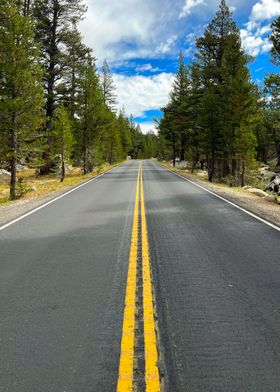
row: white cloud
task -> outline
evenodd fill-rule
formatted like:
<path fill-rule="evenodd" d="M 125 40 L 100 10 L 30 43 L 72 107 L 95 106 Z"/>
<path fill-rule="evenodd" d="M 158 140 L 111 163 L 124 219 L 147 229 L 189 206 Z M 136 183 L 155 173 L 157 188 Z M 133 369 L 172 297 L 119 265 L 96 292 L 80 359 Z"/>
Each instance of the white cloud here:
<path fill-rule="evenodd" d="M 258 31 L 253 31 L 246 29 L 241 29 L 241 36 L 243 45 L 246 51 L 246 52 L 255 57 L 256 56 L 262 53 L 264 53 L 269 52 L 271 48 L 271 44 L 268 38 L 269 37 L 263 37 Z"/>
<path fill-rule="evenodd" d="M 248 23 L 245 25 L 245 29 L 241 29 L 241 36 L 243 44 L 245 49 L 250 55 L 255 56 L 264 53 L 269 52 L 271 48 L 271 42 L 269 41 L 268 34 L 271 31 L 270 24 L 262 25 L 263 22 L 271 19 L 276 16 L 280 15 L 280 0 L 259 0 L 252 8 Z"/>
<path fill-rule="evenodd" d="M 114 74 L 114 80 L 118 93 L 118 99 L 120 108 L 125 107 L 125 110 L 128 115 L 132 114 L 135 117 L 144 116 L 145 112 L 151 110 L 157 110 L 167 104 L 172 84 L 174 79 L 174 75 L 170 73 L 160 73 L 160 74 L 149 76 L 138 75 L 134 76 L 126 76 L 118 74 Z"/>
<path fill-rule="evenodd" d="M 261 21 L 270 19 L 280 15 L 280 1 L 278 0 L 262 0 L 258 2 L 253 6 L 250 19 L 253 21 Z"/>
<path fill-rule="evenodd" d="M 154 68 L 151 64 L 141 64 L 143 65 L 139 65 L 135 68 L 136 72 L 157 72 L 161 70 L 157 67 Z"/>
<path fill-rule="evenodd" d="M 157 132 L 156 125 L 152 122 L 147 122 L 145 123 L 141 123 L 139 124 L 143 133 L 146 134 L 151 131 L 155 133 L 156 135 L 158 131 Z"/>
<path fill-rule="evenodd" d="M 185 4 L 179 16 L 179 18 L 183 18 L 190 15 L 193 9 L 199 5 L 204 4 L 204 0 L 185 0 Z"/>
<path fill-rule="evenodd" d="M 158 48 L 156 49 L 156 53 L 161 54 L 165 54 L 171 51 L 172 47 L 175 43 L 178 37 L 176 36 L 178 35 L 172 35 L 172 36 L 168 38 L 166 42 L 160 44 Z"/>
<path fill-rule="evenodd" d="M 86 0 L 88 11 L 85 20 L 81 23 L 80 28 L 86 39 L 88 45 L 94 48 L 99 58 L 109 57 L 114 57 L 115 53 L 114 44 L 130 41 L 137 42 L 144 42 L 148 37 L 153 25 L 155 19 L 155 15 L 148 2 L 137 0 L 123 0 L 119 1 L 103 0 Z"/>
<path fill-rule="evenodd" d="M 160 54 L 156 51 L 161 42 L 166 42 L 174 33 L 175 25 L 169 22 L 176 19 L 179 11 L 178 0 L 174 0 L 176 3 L 170 3 L 170 0 L 123 0 L 119 1 L 113 0 L 85 0 L 88 10 L 85 20 L 81 22 L 80 29 L 86 40 L 87 45 L 93 48 L 95 54 L 101 63 L 105 57 L 111 62 L 134 58 L 155 57 Z M 168 47 L 163 45 L 163 49 L 162 54 L 166 53 Z"/>

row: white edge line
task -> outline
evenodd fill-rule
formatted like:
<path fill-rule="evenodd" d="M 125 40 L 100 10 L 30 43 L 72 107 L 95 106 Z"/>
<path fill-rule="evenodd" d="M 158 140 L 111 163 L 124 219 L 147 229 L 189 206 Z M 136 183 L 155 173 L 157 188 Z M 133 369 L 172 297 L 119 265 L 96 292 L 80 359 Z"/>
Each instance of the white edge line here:
<path fill-rule="evenodd" d="M 262 218 L 247 210 L 243 208 L 223 197 L 217 194 L 198 184 L 193 181 L 192 181 L 180 174 L 175 172 L 176 171 L 171 170 L 165 166 L 159 164 L 161 167 L 166 169 L 170 172 L 183 179 L 188 182 L 189 182 L 197 187 L 202 189 L 208 193 L 215 196 L 220 199 L 238 209 L 242 211 L 261 222 L 271 227 L 280 232 L 280 227 L 277 226 Z"/>
<path fill-rule="evenodd" d="M 0 232 L 12 225 L 18 222 L 31 215 L 49 205 L 66 196 L 92 182 L 103 176 L 107 173 L 108 173 L 117 167 L 118 166 L 116 166 L 111 169 L 95 177 L 79 185 L 57 197 L 53 199 L 26 213 L 4 225 L 0 227 Z"/>

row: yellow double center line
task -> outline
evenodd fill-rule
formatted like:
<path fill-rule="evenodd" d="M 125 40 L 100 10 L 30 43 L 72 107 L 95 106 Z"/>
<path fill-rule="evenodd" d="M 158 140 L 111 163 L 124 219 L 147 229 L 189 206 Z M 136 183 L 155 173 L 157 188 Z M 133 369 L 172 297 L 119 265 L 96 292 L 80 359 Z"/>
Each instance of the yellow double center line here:
<path fill-rule="evenodd" d="M 145 376 L 146 392 L 156 392 L 160 391 L 160 380 L 158 366 L 158 354 L 156 340 L 156 334 L 154 314 L 153 297 L 150 262 L 149 248 L 145 207 L 142 167 L 141 163 L 139 166 L 134 212 L 130 254 L 126 293 L 121 350 L 117 392 L 133 392 L 134 370 L 135 344 L 136 304 L 137 274 L 137 263 L 139 251 L 139 242 L 141 234 L 142 253 L 143 299 L 143 314 L 145 353 Z M 140 215 L 141 217 L 141 233 L 140 230 Z M 139 211 L 139 203 L 140 205 L 140 214 Z"/>

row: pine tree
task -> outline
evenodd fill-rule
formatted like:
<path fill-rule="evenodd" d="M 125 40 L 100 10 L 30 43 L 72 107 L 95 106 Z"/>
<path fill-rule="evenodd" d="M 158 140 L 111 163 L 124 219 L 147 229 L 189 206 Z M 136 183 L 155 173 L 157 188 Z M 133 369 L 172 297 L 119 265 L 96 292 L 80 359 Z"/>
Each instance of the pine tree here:
<path fill-rule="evenodd" d="M 46 151 L 44 157 L 46 164 L 42 169 L 42 173 L 48 173 L 51 159 L 50 155 L 51 145 L 53 141 L 52 134 L 53 124 L 57 102 L 60 98 L 58 89 L 57 88 L 64 73 L 67 61 L 67 49 L 69 41 L 69 35 L 73 29 L 81 19 L 86 10 L 82 0 L 34 0 L 34 3 L 32 15 L 36 23 L 36 37 L 41 46 L 41 61 L 44 67 L 44 75 L 46 122 L 45 126 L 46 134 Z"/>
<path fill-rule="evenodd" d="M 72 133 L 71 121 L 68 113 L 64 106 L 61 105 L 56 108 L 56 118 L 54 122 L 54 129 L 53 133 L 54 139 L 54 145 L 55 153 L 60 155 L 61 159 L 61 182 L 63 182 L 65 178 L 65 172 L 66 172 L 65 168 L 66 162 L 70 160 L 73 149 L 74 140 Z"/>
<path fill-rule="evenodd" d="M 0 126 L 2 137 L 1 150 L 1 154 L 5 155 L 10 164 L 11 172 L 11 177 L 10 196 L 12 200 L 16 198 L 16 179 L 17 161 L 22 157 L 27 157 L 37 141 L 39 136 L 36 133 L 41 124 L 43 99 L 40 82 L 42 75 L 41 69 L 37 62 L 38 56 L 38 50 L 34 39 L 33 26 L 29 18 L 21 15 L 19 9 L 12 0 L 0 0 L 0 17 L 1 21 L 0 38 Z"/>
<path fill-rule="evenodd" d="M 185 154 L 186 146 L 188 141 L 189 133 L 189 126 L 190 104 L 190 95 L 191 91 L 190 86 L 190 82 L 187 68 L 184 61 L 184 56 L 181 50 L 178 61 L 178 70 L 174 81 L 172 90 L 170 96 L 170 107 L 171 111 L 170 114 L 173 118 L 174 124 L 174 128 L 178 135 L 180 150 L 180 160 L 183 161 L 185 160 Z"/>
<path fill-rule="evenodd" d="M 113 80 L 113 78 L 108 64 L 106 60 L 105 59 L 102 67 L 101 80 L 101 86 L 103 95 L 103 99 L 104 105 L 113 110 L 114 112 L 116 109 L 117 102 L 116 89 Z"/>
<path fill-rule="evenodd" d="M 92 50 L 87 47 L 83 42 L 83 38 L 77 27 L 73 26 L 71 31 L 67 34 L 66 41 L 66 50 L 64 60 L 65 60 L 65 64 L 62 81 L 58 85 L 58 93 L 62 98 L 64 105 L 68 108 L 71 120 L 74 121 L 77 113 L 79 96 L 81 87 L 81 83 L 80 83 L 84 68 L 89 61 L 94 62 L 95 58 L 92 58 Z"/>
<path fill-rule="evenodd" d="M 277 74 L 272 74 L 268 75 L 265 81 L 266 106 L 265 107 L 265 124 L 270 138 L 271 138 L 274 145 L 277 159 L 277 166 L 280 166 L 280 77 L 279 73 Z M 271 52 L 271 60 L 276 66 L 280 66 L 280 16 L 272 24 L 272 34 L 270 38 L 273 45 Z"/>
<path fill-rule="evenodd" d="M 276 65 L 280 66 L 280 16 L 272 23 L 271 28 L 272 26 L 272 33 L 270 39 L 272 43 L 272 48 L 271 52 L 272 56 L 272 62 Z"/>
<path fill-rule="evenodd" d="M 173 116 L 173 109 L 171 104 L 169 101 L 169 103 L 165 108 L 161 109 L 163 113 L 163 116 L 159 123 L 158 127 L 159 131 L 159 136 L 163 138 L 166 142 L 168 147 L 170 147 L 172 151 L 171 154 L 173 165 L 174 168 L 176 164 L 176 155 L 178 151 L 178 135 Z"/>
<path fill-rule="evenodd" d="M 236 175 L 237 167 L 238 150 L 237 149 L 240 126 L 243 130 L 246 128 L 249 134 L 242 140 L 248 140 L 251 152 L 253 147 L 252 141 L 252 124 L 253 119 L 252 115 L 256 109 L 257 97 L 255 93 L 255 88 L 250 82 L 250 75 L 247 65 L 249 59 L 245 54 L 242 48 L 240 34 L 228 8 L 224 0 L 222 0 L 217 14 L 207 28 L 203 36 L 196 41 L 198 50 L 197 61 L 201 74 L 201 82 L 203 87 L 202 112 L 202 124 L 205 130 L 205 144 L 207 149 L 209 181 L 216 175 L 220 178 L 230 175 L 230 157 L 232 174 Z M 250 126 L 244 127 L 250 117 Z M 213 124 L 213 115 L 215 115 L 215 121 Z"/>
<path fill-rule="evenodd" d="M 270 74 L 265 80 L 266 105 L 265 106 L 265 125 L 269 138 L 272 142 L 274 146 L 276 155 L 277 162 L 276 165 L 280 166 L 280 74 Z"/>

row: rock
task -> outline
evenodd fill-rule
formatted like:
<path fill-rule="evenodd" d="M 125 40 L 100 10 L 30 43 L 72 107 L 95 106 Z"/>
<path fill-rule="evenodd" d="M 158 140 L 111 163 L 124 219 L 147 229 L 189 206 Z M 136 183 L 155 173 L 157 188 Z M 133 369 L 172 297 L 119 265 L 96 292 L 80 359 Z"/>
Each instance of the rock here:
<path fill-rule="evenodd" d="M 35 185 L 31 185 L 30 187 L 30 191 L 36 192 L 37 190 L 37 189 Z"/>
<path fill-rule="evenodd" d="M 6 170 L 4 169 L 0 169 L 0 185 L 9 185 L 10 183 L 11 178 L 11 174 Z"/>
<path fill-rule="evenodd" d="M 280 175 L 275 175 L 275 177 L 269 184 L 266 189 L 266 190 L 277 193 L 277 195 L 280 190 Z"/>
<path fill-rule="evenodd" d="M 260 174 L 261 175 L 257 177 L 260 179 L 266 181 L 273 181 L 273 176 L 277 175 L 275 173 L 271 171 L 269 166 L 264 166 L 260 168 L 259 167 L 258 171 Z"/>
<path fill-rule="evenodd" d="M 280 198 L 276 198 L 275 200 L 278 205 L 280 205 Z"/>
<path fill-rule="evenodd" d="M 245 186 L 241 189 L 247 190 L 251 189 L 254 187 L 247 185 Z"/>
<path fill-rule="evenodd" d="M 187 167 L 187 163 L 188 165 L 187 161 L 176 161 L 176 168 L 181 169 L 186 169 Z"/>
<path fill-rule="evenodd" d="M 22 171 L 30 169 L 27 167 L 27 166 L 19 164 L 17 164 L 16 169 L 18 171 Z"/>
<path fill-rule="evenodd" d="M 275 203 L 276 201 L 276 200 L 275 196 L 271 195 L 267 195 L 267 197 L 266 195 L 264 199 L 266 200 L 266 201 Z"/>
<path fill-rule="evenodd" d="M 260 189 L 255 188 L 251 188 L 247 190 L 249 191 L 247 192 L 249 192 L 257 196 L 262 197 L 266 197 L 268 194 L 264 191 Z"/>
<path fill-rule="evenodd" d="M 68 175 L 73 171 L 73 166 L 69 164 L 65 164 L 65 174 Z"/>

